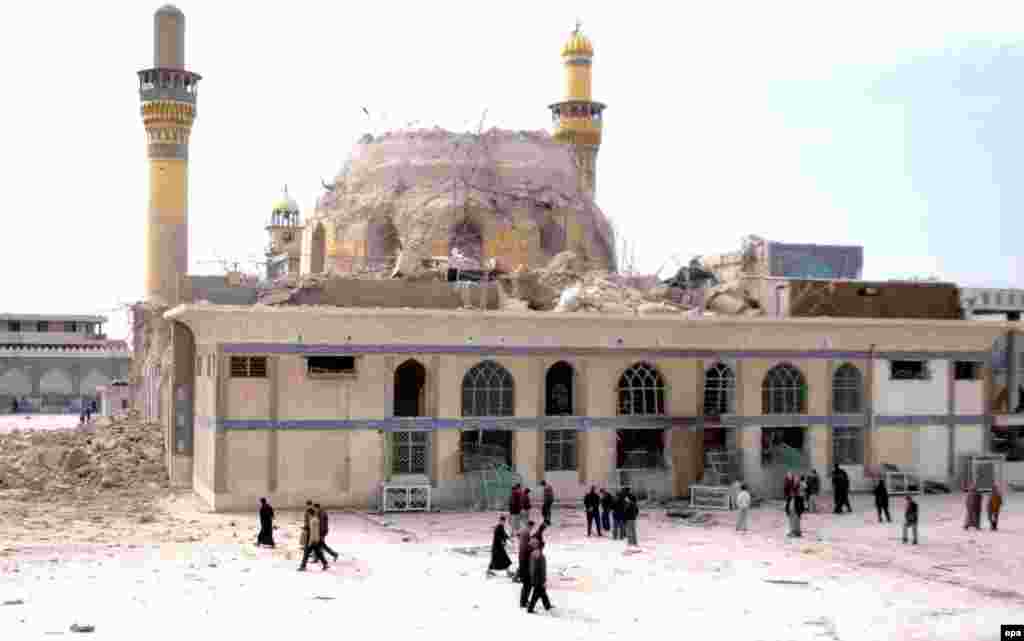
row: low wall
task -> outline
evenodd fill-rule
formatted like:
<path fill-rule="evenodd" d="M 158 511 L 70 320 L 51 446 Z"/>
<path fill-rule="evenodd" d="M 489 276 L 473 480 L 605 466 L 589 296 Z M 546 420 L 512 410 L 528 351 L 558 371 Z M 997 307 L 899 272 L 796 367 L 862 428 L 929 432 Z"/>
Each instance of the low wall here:
<path fill-rule="evenodd" d="M 412 308 L 457 309 L 466 306 L 480 307 L 481 302 L 481 286 L 486 290 L 486 309 L 498 309 L 499 303 L 497 283 L 476 284 L 454 283 L 433 280 L 429 281 L 415 281 L 400 279 L 367 280 L 363 279 L 329 279 L 321 287 L 302 290 L 294 296 L 293 303 L 303 305 L 323 305 L 347 307 Z"/>

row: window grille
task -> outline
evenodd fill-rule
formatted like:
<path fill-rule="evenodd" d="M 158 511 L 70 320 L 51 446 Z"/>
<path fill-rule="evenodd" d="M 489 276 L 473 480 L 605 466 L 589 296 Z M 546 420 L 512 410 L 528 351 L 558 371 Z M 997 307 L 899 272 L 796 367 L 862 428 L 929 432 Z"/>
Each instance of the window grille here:
<path fill-rule="evenodd" d="M 706 371 L 705 378 L 704 401 L 704 416 L 718 416 L 724 414 L 730 414 L 734 412 L 735 387 L 735 376 L 731 368 L 722 363 L 717 363 Z"/>
<path fill-rule="evenodd" d="M 806 411 L 807 399 L 807 388 L 805 380 L 801 372 L 790 364 L 781 364 L 774 367 L 766 374 L 763 385 L 762 403 L 764 414 L 801 414 Z"/>
<path fill-rule="evenodd" d="M 862 427 L 836 426 L 833 429 L 833 461 L 835 465 L 862 465 L 864 461 L 864 433 Z"/>
<path fill-rule="evenodd" d="M 427 468 L 427 455 L 429 432 L 401 431 L 392 433 L 392 474 L 426 474 Z"/>
<path fill-rule="evenodd" d="M 930 373 L 927 361 L 915 360 L 895 360 L 890 362 L 890 380 L 930 380 Z"/>
<path fill-rule="evenodd" d="M 545 471 L 569 471 L 577 469 L 577 430 L 550 430 L 545 433 Z"/>
<path fill-rule="evenodd" d="M 232 378 L 267 378 L 267 357 L 238 357 L 232 356 L 230 365 Z"/>
<path fill-rule="evenodd" d="M 467 417 L 497 417 L 514 415 L 514 383 L 511 374 L 498 363 L 491 361 L 483 361 L 468 371 L 464 377 L 462 385 L 462 416 Z"/>
<path fill-rule="evenodd" d="M 863 412 L 863 389 L 861 373 L 856 367 L 846 362 L 838 368 L 833 377 L 833 413 L 840 414 L 851 414 Z"/>
<path fill-rule="evenodd" d="M 620 378 L 618 386 L 618 415 L 665 415 L 664 395 L 665 391 L 664 381 L 660 373 L 651 365 L 644 362 L 635 364 L 625 371 Z"/>

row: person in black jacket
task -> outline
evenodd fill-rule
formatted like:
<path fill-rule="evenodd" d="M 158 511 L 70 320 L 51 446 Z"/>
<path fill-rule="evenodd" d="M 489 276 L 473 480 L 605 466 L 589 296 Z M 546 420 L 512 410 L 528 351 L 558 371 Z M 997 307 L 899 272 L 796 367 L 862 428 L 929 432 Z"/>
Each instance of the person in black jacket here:
<path fill-rule="evenodd" d="M 601 537 L 601 526 L 599 510 L 600 504 L 600 498 L 596 490 L 596 486 L 592 486 L 589 492 L 584 498 L 584 505 L 586 513 L 587 527 L 587 537 L 591 536 L 592 525 L 596 525 L 597 535 Z"/>
<path fill-rule="evenodd" d="M 918 506 L 909 493 L 906 497 L 905 521 L 903 526 L 902 541 L 905 545 L 908 541 L 908 530 L 912 530 L 913 534 L 913 543 L 915 546 L 918 542 Z"/>
<path fill-rule="evenodd" d="M 543 553 L 544 546 L 542 542 L 534 540 L 531 545 L 533 549 L 531 556 L 531 567 L 532 595 L 527 608 L 527 612 L 533 614 L 538 600 L 542 602 L 546 610 L 550 611 L 552 608 L 546 589 L 546 558 Z"/>
<path fill-rule="evenodd" d="M 499 522 L 494 529 L 492 542 L 491 555 L 491 560 L 487 572 L 487 576 L 493 576 L 495 571 L 506 571 L 509 577 L 515 576 L 511 569 L 512 562 L 506 550 L 506 545 L 510 537 L 505 528 L 505 515 L 499 516 Z"/>
<path fill-rule="evenodd" d="M 318 514 L 320 525 L 320 534 L 321 548 L 328 553 L 332 555 L 336 562 L 339 557 L 338 553 L 328 546 L 326 541 L 326 537 L 329 532 L 328 516 L 327 512 L 322 509 L 319 503 L 315 503 L 314 506 Z"/>
<path fill-rule="evenodd" d="M 625 538 L 624 512 L 625 506 L 625 489 L 620 489 L 613 501 L 612 509 L 613 527 L 613 539 L 618 540 Z"/>
<path fill-rule="evenodd" d="M 884 479 L 880 479 L 874 489 L 874 493 L 876 508 L 878 515 L 879 522 L 882 523 L 886 521 L 891 523 L 892 521 L 889 509 L 889 496 Z M 885 518 L 883 522 L 883 514 Z"/>
<path fill-rule="evenodd" d="M 807 479 L 807 510 L 813 513 L 817 512 L 817 497 L 820 492 L 821 487 L 820 482 L 820 478 L 816 470 L 812 469 Z"/>
<path fill-rule="evenodd" d="M 614 500 L 610 493 L 606 489 L 602 488 L 600 492 L 601 496 L 600 500 L 601 512 L 601 525 L 606 532 L 611 530 L 611 515 L 614 504 Z"/>
<path fill-rule="evenodd" d="M 852 514 L 852 507 L 850 503 L 849 492 L 850 483 L 848 475 L 836 464 L 833 473 L 833 484 L 835 511 L 836 514 L 841 514 L 844 507 Z"/>
<path fill-rule="evenodd" d="M 625 497 L 624 516 L 625 532 L 628 544 L 634 546 L 638 545 L 636 523 L 639 512 L 637 502 L 631 493 L 627 492 Z"/>

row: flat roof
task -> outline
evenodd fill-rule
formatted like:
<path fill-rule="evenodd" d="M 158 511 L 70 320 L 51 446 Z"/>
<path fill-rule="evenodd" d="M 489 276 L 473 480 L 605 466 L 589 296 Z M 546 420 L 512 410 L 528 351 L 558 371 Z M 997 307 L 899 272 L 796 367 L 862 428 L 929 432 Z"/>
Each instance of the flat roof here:
<path fill-rule="evenodd" d="M 563 313 L 547 311 L 526 312 L 406 308 L 341 307 L 309 305 L 284 305 L 280 306 L 258 305 L 181 304 L 165 312 L 165 318 L 173 319 L 189 313 L 235 315 L 278 315 L 282 316 L 313 315 L 328 317 L 427 318 L 467 318 L 561 323 L 567 321 L 624 322 L 654 325 L 672 323 L 684 326 L 706 326 L 711 325 L 761 327 L 795 326 L 822 327 L 895 327 L 942 328 L 960 327 L 969 328 L 1000 326 L 1006 329 L 1021 329 L 1021 323 L 1012 321 L 980 323 L 974 320 L 866 318 L 838 317 L 807 317 L 735 316 L 721 315 L 690 318 L 681 313 L 641 315 L 586 312 Z"/>
<path fill-rule="evenodd" d="M 96 323 L 104 323 L 108 322 L 108 318 L 104 316 L 94 315 L 54 314 L 29 314 L 7 313 L 0 313 L 0 321 L 62 321 L 73 322 Z"/>

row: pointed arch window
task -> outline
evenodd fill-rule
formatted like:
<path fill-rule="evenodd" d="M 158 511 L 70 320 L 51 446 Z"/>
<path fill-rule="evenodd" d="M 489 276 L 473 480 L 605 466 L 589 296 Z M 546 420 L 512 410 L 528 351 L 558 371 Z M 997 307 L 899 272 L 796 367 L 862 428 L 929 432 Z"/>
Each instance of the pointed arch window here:
<path fill-rule="evenodd" d="M 806 412 L 807 402 L 807 387 L 805 379 L 801 372 L 791 364 L 785 363 L 774 366 L 766 375 L 763 384 L 762 395 L 763 414 L 802 414 Z"/>
<path fill-rule="evenodd" d="M 858 368 L 849 363 L 844 363 L 835 372 L 833 378 L 833 413 L 840 414 L 855 414 L 863 411 L 863 385 L 862 376 Z"/>
<path fill-rule="evenodd" d="M 639 362 L 630 367 L 621 375 L 618 385 L 618 415 L 665 415 L 664 397 L 665 393 L 664 379 L 658 370 L 653 366 L 645 362 Z"/>
<path fill-rule="evenodd" d="M 735 395 L 735 375 L 733 371 L 728 365 L 719 362 L 706 371 L 705 378 L 704 403 L 704 416 L 717 416 L 734 413 Z"/>
<path fill-rule="evenodd" d="M 462 385 L 462 416 L 467 417 L 497 417 L 514 415 L 514 383 L 511 374 L 501 365 L 493 361 L 483 361 L 469 370 L 464 377 Z"/>

